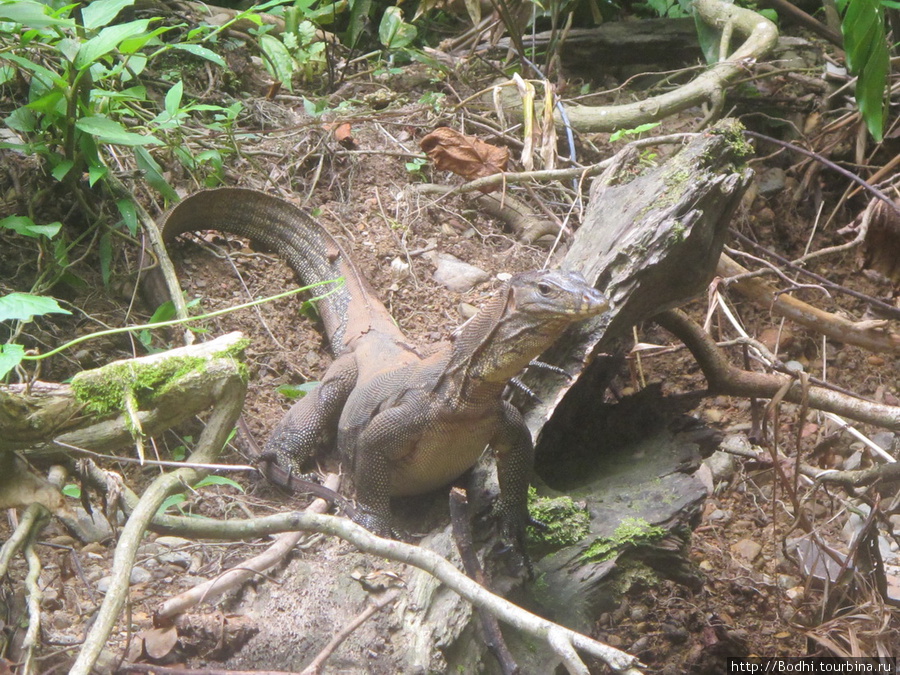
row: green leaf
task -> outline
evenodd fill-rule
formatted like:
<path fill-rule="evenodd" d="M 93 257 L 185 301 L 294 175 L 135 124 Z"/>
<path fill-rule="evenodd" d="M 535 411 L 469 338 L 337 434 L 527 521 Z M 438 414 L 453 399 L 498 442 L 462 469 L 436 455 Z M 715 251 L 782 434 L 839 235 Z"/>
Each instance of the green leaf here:
<path fill-rule="evenodd" d="M 186 496 L 182 493 L 170 495 L 161 504 L 156 514 L 157 516 L 162 515 L 172 507 L 182 503 L 186 501 Z"/>
<path fill-rule="evenodd" d="M 65 496 L 76 499 L 81 499 L 81 490 L 80 486 L 76 484 L 71 483 L 64 486 L 61 491 Z"/>
<path fill-rule="evenodd" d="M 119 212 L 130 234 L 133 236 L 137 235 L 138 225 L 137 216 L 135 206 L 133 201 L 129 199 L 119 199 L 116 203 Z"/>
<path fill-rule="evenodd" d="M 168 300 L 159 305 L 151 317 L 148 323 L 160 323 L 174 318 L 176 313 L 174 303 L 170 300 Z"/>
<path fill-rule="evenodd" d="M 890 59 L 886 37 L 883 10 L 879 0 L 854 0 L 848 2 L 842 21 L 842 30 L 848 67 L 857 77 L 855 94 L 860 111 L 870 133 L 876 141 L 882 141 L 885 118 L 886 99 L 885 94 L 890 63 Z"/>
<path fill-rule="evenodd" d="M 379 39 L 384 46 L 389 49 L 400 49 L 406 47 L 415 39 L 417 32 L 415 26 L 404 22 L 402 18 L 404 14 L 399 7 L 393 6 L 387 8 L 384 13 L 379 28 Z"/>
<path fill-rule="evenodd" d="M 164 196 L 168 201 L 173 202 L 179 201 L 179 197 L 177 193 L 168 183 L 162 175 L 162 169 L 149 153 L 145 147 L 137 146 L 134 151 L 137 167 L 145 174 L 145 178 L 150 185 Z"/>
<path fill-rule="evenodd" d="M 221 67 L 225 67 L 226 65 L 225 61 L 215 52 L 207 48 L 200 45 L 190 44 L 183 44 L 178 43 L 170 45 L 173 49 L 179 49 L 205 59 Z"/>
<path fill-rule="evenodd" d="M 371 11 L 372 0 L 350 0 L 350 13 L 349 22 L 346 34 L 346 43 L 351 48 L 355 47 L 360 35 L 361 35 Z"/>
<path fill-rule="evenodd" d="M 0 381 L 24 359 L 24 347 L 17 344 L 0 345 Z"/>
<path fill-rule="evenodd" d="M 136 0 L 95 0 L 83 7 L 82 12 L 83 24 L 85 29 L 93 29 L 108 25 L 120 12 L 124 8 L 133 5 Z"/>
<path fill-rule="evenodd" d="M 38 122 L 37 117 L 34 112 L 26 106 L 18 108 L 11 113 L 4 121 L 6 126 L 12 130 L 26 133 L 33 133 L 38 127 Z"/>
<path fill-rule="evenodd" d="M 29 0 L 19 0 L 0 4 L 0 20 L 9 21 L 31 28 L 44 28 L 50 26 L 56 26 L 74 28 L 75 24 L 71 19 L 62 19 L 51 16 L 47 5 Z"/>
<path fill-rule="evenodd" d="M 31 321 L 34 317 L 52 313 L 72 314 L 71 312 L 60 307 L 56 299 L 46 296 L 41 296 L 24 293 L 12 293 L 0 298 L 0 322 L 10 320 Z"/>
<path fill-rule="evenodd" d="M 47 68 L 15 54 L 4 53 L 3 58 L 13 63 L 34 73 L 36 79 L 40 81 L 47 90 L 55 86 L 65 90 L 69 87 L 66 80 Z M 31 86 L 34 87 L 34 82 Z"/>
<path fill-rule="evenodd" d="M 102 164 L 91 164 L 88 169 L 89 186 L 94 187 L 95 183 L 106 175 L 108 171 L 106 166 Z"/>
<path fill-rule="evenodd" d="M 121 42 L 147 32 L 150 19 L 141 19 L 123 24 L 112 25 L 102 29 L 97 35 L 83 44 L 75 58 L 74 65 L 78 70 L 82 70 L 94 64 L 98 59 L 116 49 Z"/>
<path fill-rule="evenodd" d="M 74 160 L 63 160 L 52 169 L 51 174 L 56 180 L 61 182 L 70 171 L 74 165 Z"/>
<path fill-rule="evenodd" d="M 122 124 L 107 117 L 98 115 L 79 118 L 75 124 L 78 129 L 96 138 L 101 142 L 119 145 L 134 146 L 151 144 L 162 145 L 161 141 L 152 136 L 147 136 L 127 131 Z"/>
<path fill-rule="evenodd" d="M 45 225 L 36 225 L 30 218 L 23 216 L 10 216 L 0 220 L 0 228 L 10 229 L 22 235 L 34 238 L 45 236 L 52 239 L 57 234 L 62 226 L 60 222 L 56 222 Z"/>
<path fill-rule="evenodd" d="M 134 55 L 140 49 L 152 41 L 155 44 L 161 44 L 161 41 L 153 39 L 173 29 L 173 26 L 164 26 L 154 29 L 153 31 L 131 38 L 125 39 L 119 44 L 118 49 L 122 54 L 129 55 Z"/>
<path fill-rule="evenodd" d="M 289 399 L 298 399 L 305 396 L 316 388 L 320 383 L 316 381 L 312 381 L 297 385 L 293 384 L 284 384 L 275 388 L 277 392 Z"/>
<path fill-rule="evenodd" d="M 267 70 L 286 87 L 289 91 L 293 91 L 292 86 L 292 79 L 294 71 L 294 61 L 286 46 L 279 40 L 269 35 L 264 35 L 260 37 L 260 47 L 263 52 L 268 58 L 264 60 Z"/>
<path fill-rule="evenodd" d="M 214 475 L 210 475 L 201 480 L 193 486 L 194 489 L 198 489 L 210 485 L 225 485 L 233 487 L 243 493 L 244 489 L 240 484 L 230 478 Z"/>
<path fill-rule="evenodd" d="M 175 117 L 180 108 L 183 95 L 183 81 L 179 80 L 170 88 L 165 97 L 165 110 L 171 117 Z"/>

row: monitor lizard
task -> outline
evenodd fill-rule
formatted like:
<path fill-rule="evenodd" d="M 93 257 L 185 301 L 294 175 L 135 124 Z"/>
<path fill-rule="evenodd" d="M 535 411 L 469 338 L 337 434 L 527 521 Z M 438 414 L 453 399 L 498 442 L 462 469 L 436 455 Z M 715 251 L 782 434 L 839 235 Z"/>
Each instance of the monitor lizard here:
<path fill-rule="evenodd" d="M 317 388 L 293 405 L 273 430 L 264 451 L 290 472 L 298 472 L 315 454 L 335 446 L 353 478 L 358 505 L 353 519 L 377 534 L 391 536 L 390 496 L 423 494 L 454 480 L 475 464 L 487 445 L 496 453 L 501 495 L 494 507 L 505 537 L 520 540 L 527 520 L 527 491 L 533 460 L 533 442 L 519 410 L 501 397 L 508 382 L 556 340 L 569 324 L 601 313 L 609 306 L 605 297 L 575 272 L 540 270 L 515 275 L 478 313 L 456 330 L 448 342 L 426 355 L 409 342 L 341 245 L 298 206 L 258 191 L 239 188 L 222 188 L 198 192 L 182 200 L 165 215 L 161 228 L 166 242 L 183 232 L 213 229 L 244 236 L 282 255 L 304 285 L 343 278 L 344 283 L 316 303 L 334 358 Z"/>

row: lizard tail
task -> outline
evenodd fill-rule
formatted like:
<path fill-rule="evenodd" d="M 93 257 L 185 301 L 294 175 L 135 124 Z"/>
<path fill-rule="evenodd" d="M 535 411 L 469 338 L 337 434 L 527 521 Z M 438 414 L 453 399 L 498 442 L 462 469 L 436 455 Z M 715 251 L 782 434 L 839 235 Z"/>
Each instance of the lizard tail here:
<path fill-rule="evenodd" d="M 303 210 L 288 202 L 255 190 L 240 188 L 218 188 L 195 193 L 178 203 L 164 216 L 161 227 L 163 239 L 168 242 L 181 233 L 200 230 L 217 230 L 245 237 L 281 254 L 304 286 L 343 278 L 343 284 L 334 290 L 331 284 L 315 289 L 316 295 L 330 294 L 318 301 L 317 307 L 334 354 L 339 356 L 358 337 L 372 329 L 406 340 L 388 312 L 337 241 Z"/>

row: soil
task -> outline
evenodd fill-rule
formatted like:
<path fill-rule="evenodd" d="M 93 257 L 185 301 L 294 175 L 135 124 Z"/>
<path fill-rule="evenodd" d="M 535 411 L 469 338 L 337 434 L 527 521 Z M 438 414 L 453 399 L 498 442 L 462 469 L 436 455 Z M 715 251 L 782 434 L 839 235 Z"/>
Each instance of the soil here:
<path fill-rule="evenodd" d="M 268 102 L 259 97 L 266 77 L 249 58 L 231 58 L 240 65 L 231 85 L 214 88 L 185 77 L 188 91 L 208 91 L 208 103 L 244 99 L 246 110 L 239 127 L 266 132 L 239 137 L 240 152 L 228 157 L 223 183 L 265 190 L 300 203 L 343 242 L 412 341 L 426 345 L 441 341 L 499 286 L 503 275 L 543 266 L 550 242 L 526 246 L 463 198 L 416 197 L 407 188 L 423 179 L 456 185 L 459 179 L 426 167 L 417 173 L 404 165 L 419 154 L 418 141 L 436 126 L 449 125 L 519 153 L 518 136 L 490 130 L 478 117 L 492 112 L 477 100 L 457 110 L 418 102 L 424 94 L 445 93 L 449 103 L 467 99 L 489 83 L 494 73 L 472 61 L 440 74 L 414 63 L 399 77 L 362 75 L 344 84 L 328 99 L 331 106 L 350 100 L 351 110 L 311 119 L 298 96 L 283 94 Z M 823 589 L 785 554 L 782 542 L 798 535 L 782 502 L 787 498 L 769 466 L 742 460 L 716 483 L 694 535 L 689 556 L 705 580 L 697 592 L 671 581 L 632 590 L 619 608 L 598 618 L 594 636 L 639 656 L 648 673 L 717 672 L 720 656 L 821 654 L 831 643 L 872 655 L 879 644 L 900 655 L 897 611 L 866 593 L 868 603 L 822 622 Z M 146 320 L 154 309 L 135 292 L 140 248 L 136 240 L 115 233 L 109 281 L 104 284 L 94 231 L 71 202 L 50 185 L 32 204 L 37 221 L 63 220 L 70 239 L 89 233 L 70 253 L 75 279 L 64 279 L 51 291 L 74 312 L 27 324 L 18 341 L 43 352 L 68 339 L 107 327 Z M 322 336 L 294 297 L 202 322 L 203 337 L 239 330 L 252 340 L 247 355 L 251 378 L 243 415 L 253 436 L 262 441 L 290 404 L 277 387 L 316 381 L 331 360 Z M 835 231 L 854 218 L 866 202 L 859 197 L 838 204 L 846 185 L 793 156 L 777 153 L 750 162 L 761 177 L 776 168 L 787 176 L 778 189 L 749 197 L 734 226 L 767 248 L 789 257 L 846 240 Z M 97 583 L 108 574 L 116 539 L 82 545 L 54 522 L 41 535 L 44 626 L 41 671 L 64 670 L 89 625 L 101 595 Z M 195 312 L 215 310 L 296 287 L 290 270 L 274 256 L 250 250 L 245 241 L 206 233 L 174 244 L 170 252 L 188 299 L 201 299 Z M 735 305 L 749 334 L 771 342 L 781 329 L 780 354 L 819 374 L 827 366 L 829 380 L 867 397 L 896 405 L 899 399 L 897 358 L 821 341 L 821 337 L 738 300 Z M 157 603 L 253 555 L 265 543 L 213 544 L 159 540 L 151 534 L 137 564 L 145 573 L 131 586 L 129 627 L 147 631 Z M 658 381 L 669 395 L 704 390 L 706 383 L 691 356 L 662 330 L 650 324 L 637 328 L 638 342 L 673 346 L 666 354 L 629 357 L 616 385 L 621 395 Z M 236 478 L 244 491 L 217 485 L 189 495 L 179 508 L 208 517 L 272 513 L 302 504 L 247 476 Z M 135 340 L 119 336 L 95 340 L 46 362 L 38 377 L 60 382 L 81 370 L 144 352 Z M 801 449 L 825 468 L 845 467 L 860 449 L 856 440 L 810 413 L 802 423 Z M 1 229 L 0 292 L 28 291 L 37 275 L 33 243 Z M 811 268 L 837 283 L 877 297 L 892 298 L 891 285 L 861 271 L 855 251 L 817 261 Z M 747 436 L 751 429 L 751 403 L 743 398 L 705 397 L 693 413 L 728 436 Z M 452 292 L 433 280 L 429 249 L 453 255 L 488 272 L 492 280 L 464 293 Z M 819 490 L 805 508 L 832 546 L 846 552 L 850 544 L 841 531 L 849 519 L 845 496 Z M 12 186 L 38 177 L 36 165 L 5 150 L 0 158 L 4 199 L 0 216 L 20 211 Z M 24 561 L 16 559 L 2 588 L 8 613 L 4 633 L 13 645 L 23 637 L 15 625 L 23 606 Z M 852 298 L 805 290 L 798 295 L 822 308 L 862 319 L 866 307 Z M 510 188 L 512 194 L 564 216 L 558 188 Z M 579 159 L 586 165 L 608 154 L 607 134 L 579 139 Z M 197 423 L 157 440 L 155 448 L 164 459 L 198 432 Z M 214 637 L 221 610 L 201 609 L 191 613 L 195 635 Z M 186 194 L 198 187 L 171 157 L 160 156 L 170 182 Z M 242 623 L 203 658 L 234 652 L 254 627 Z M 784 405 L 774 421 L 785 438 L 797 435 L 798 407 Z M 135 489 L 147 483 L 155 472 L 112 464 Z M 693 109 L 653 133 L 695 128 L 702 114 Z M 108 647 L 112 654 L 124 654 L 130 633 L 123 620 Z M 323 541 L 296 555 L 333 556 L 338 543 Z M 149 210 L 161 212 L 154 197 L 140 181 L 131 187 Z M 826 214 L 839 205 L 835 221 L 810 233 L 820 204 Z M 244 463 L 250 460 L 239 441 L 227 448 L 222 460 Z M 336 140 L 334 122 L 350 122 L 353 143 Z M 791 96 L 800 101 L 819 94 L 792 82 Z M 177 345 L 177 333 L 156 335 L 154 348 Z M 707 303 L 698 301 L 687 309 L 702 322 Z M 376 92 L 389 101 L 386 108 L 369 107 Z M 759 86 L 765 96 L 780 82 L 776 76 Z M 394 271 L 395 259 L 410 265 L 407 277 Z M 740 108 L 752 125 L 757 111 Z M 733 334 L 720 319 L 718 327 L 725 338 Z M 8 538 L 12 525 L 3 523 L 0 532 Z M 884 430 L 861 428 L 870 436 Z"/>

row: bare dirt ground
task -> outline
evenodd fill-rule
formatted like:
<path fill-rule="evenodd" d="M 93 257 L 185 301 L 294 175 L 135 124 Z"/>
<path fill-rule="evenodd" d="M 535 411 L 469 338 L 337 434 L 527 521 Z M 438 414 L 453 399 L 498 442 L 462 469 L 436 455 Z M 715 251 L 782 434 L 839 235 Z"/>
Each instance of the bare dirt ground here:
<path fill-rule="evenodd" d="M 422 178 L 404 168 L 425 132 L 446 124 L 518 151 L 516 138 L 485 131 L 480 106 L 439 110 L 418 102 L 423 93 L 443 92 L 452 104 L 478 91 L 495 74 L 467 65 L 439 76 L 414 64 L 409 80 L 361 77 L 339 88 L 331 102 L 353 101 L 351 111 L 312 120 L 294 95 L 264 103 L 252 89 L 241 127 L 268 131 L 240 139 L 240 153 L 230 158 L 224 184 L 261 188 L 312 208 L 323 225 L 342 238 L 407 335 L 420 344 L 436 343 L 464 320 L 461 304 L 478 306 L 498 285 L 497 275 L 540 267 L 547 256 L 547 245 L 525 246 L 460 197 L 440 200 L 407 195 L 406 187 Z M 770 467 L 738 461 L 731 475 L 715 487 L 694 536 L 690 557 L 705 578 L 704 590 L 694 593 L 669 581 L 631 592 L 620 608 L 599 618 L 594 636 L 639 656 L 650 673 L 716 672 L 715 655 L 800 655 L 817 651 L 828 638 L 840 644 L 890 644 L 900 656 L 896 610 L 876 605 L 855 608 L 857 617 L 819 622 L 824 600 L 819 586 L 786 558 L 781 547 L 792 525 Z M 300 302 L 292 298 L 220 317 L 203 325 L 209 337 L 237 329 L 249 337 L 250 386 L 243 414 L 254 436 L 263 440 L 290 403 L 275 388 L 317 379 L 330 360 L 314 324 L 298 312 Z M 114 539 L 83 545 L 54 523 L 42 534 L 45 672 L 62 672 L 83 635 L 99 602 L 115 544 Z M 734 226 L 767 247 L 791 258 L 808 244 L 818 248 L 845 240 L 834 231 L 851 220 L 865 203 L 859 197 L 844 204 L 831 225 L 810 236 L 818 203 L 830 212 L 844 187 L 828 175 L 812 174 L 815 189 L 801 182 L 810 179 L 810 166 L 782 153 L 751 161 L 760 175 L 772 168 L 784 169 L 786 181 L 772 192 L 749 200 Z M 295 287 L 290 270 L 272 255 L 250 251 L 243 241 L 208 234 L 203 245 L 187 241 L 176 244 L 171 253 L 188 299 L 200 298 L 202 310 L 214 310 Z M 152 311 L 138 301 L 130 313 L 139 254 L 136 244 L 116 246 L 112 283 L 105 289 L 99 278 L 96 249 L 88 242 L 78 249 L 86 256 L 73 270 L 86 284 L 60 285 L 58 296 L 78 310 L 70 317 L 50 319 L 28 327 L 23 340 L 42 350 L 76 335 L 138 319 Z M 131 610 L 109 647 L 121 655 L 131 632 L 148 628 L 156 603 L 242 560 L 262 544 L 202 544 L 174 541 L 161 544 L 150 534 L 131 591 Z M 831 343 L 804 329 L 786 325 L 780 352 L 819 373 L 827 364 L 829 380 L 863 395 L 895 405 L 899 396 L 897 359 Z M 245 494 L 219 485 L 188 496 L 181 509 L 211 517 L 269 513 L 298 504 L 252 477 L 242 477 Z M 141 352 L 130 339 L 97 340 L 46 365 L 39 377 L 58 382 L 81 370 Z M 845 467 L 859 450 L 857 442 L 810 414 L 803 429 L 803 448 L 825 468 Z M 666 394 L 702 390 L 706 384 L 688 352 L 641 359 L 647 382 L 662 381 Z M 489 272 L 494 280 L 463 294 L 451 292 L 432 279 L 434 267 L 424 249 L 450 253 Z M 35 273 L 32 248 L 9 234 L 1 232 L 0 291 L 26 290 Z M 717 396 L 704 400 L 694 414 L 728 434 L 747 434 L 751 421 L 749 401 Z M 892 288 L 861 273 L 855 251 L 814 266 L 831 280 L 874 296 L 891 298 Z M 848 549 L 841 531 L 849 516 L 840 496 L 830 499 L 821 490 L 807 508 L 836 548 Z M 2 587 L 6 638 L 14 643 L 23 634 L 13 623 L 22 602 L 24 563 L 17 561 Z M 765 309 L 737 303 L 747 332 L 766 341 L 781 321 Z M 865 309 L 852 299 L 803 290 L 806 301 L 860 318 Z M 24 159 L 5 152 L 0 158 L 4 177 L 34 175 Z M 339 144 L 324 119 L 350 121 L 355 144 L 349 149 Z M 651 324 L 637 329 L 640 342 L 677 345 L 673 338 Z M 48 220 L 66 216 L 70 205 L 45 199 L 34 206 Z M 584 164 L 597 160 L 607 135 L 580 141 Z M 784 435 L 796 434 L 796 407 L 786 406 L 776 421 Z M 158 454 L 165 457 L 197 427 L 158 440 Z M 521 198 L 543 200 L 550 210 L 558 210 L 552 190 L 535 188 L 536 192 L 515 191 Z M 625 394 L 641 386 L 633 361 L 619 379 Z M 121 465 L 126 481 L 138 487 L 155 473 Z M 690 128 L 700 119 L 700 111 L 690 111 L 665 128 Z M 168 179 L 186 193 L 197 188 L 173 167 Z M 392 100 L 387 109 L 373 110 L 365 101 L 375 91 Z M 411 264 L 409 277 L 391 273 L 394 258 Z M 332 544 L 324 542 L 296 555 L 322 555 Z M 246 462 L 238 445 L 227 452 L 224 461 Z M 233 652 L 242 638 L 232 636 L 235 644 L 218 644 L 219 653 Z M 458 181 L 424 168 L 434 183 Z M 219 614 L 203 609 L 197 619 L 213 624 Z M 698 301 L 689 309 L 702 321 L 706 303 Z M 175 334 L 157 337 L 157 347 L 175 343 Z M 139 186 L 142 201 L 153 210 L 156 201 Z M 9 536 L 12 517 L 0 527 L 3 537 Z M 2 180 L 7 195 L 13 183 Z"/>

